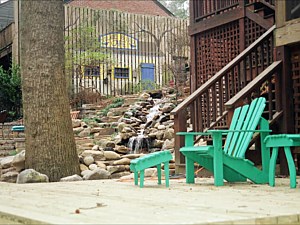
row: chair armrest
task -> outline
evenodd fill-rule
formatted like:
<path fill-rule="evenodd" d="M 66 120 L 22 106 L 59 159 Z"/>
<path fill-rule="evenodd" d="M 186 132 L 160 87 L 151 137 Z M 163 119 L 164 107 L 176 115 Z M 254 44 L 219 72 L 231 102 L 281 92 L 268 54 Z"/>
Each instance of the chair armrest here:
<path fill-rule="evenodd" d="M 183 136 L 189 135 L 193 136 L 200 135 L 211 135 L 211 133 L 205 132 L 177 132 L 176 135 L 185 135 Z"/>
<path fill-rule="evenodd" d="M 230 132 L 254 132 L 265 133 L 269 133 L 273 131 L 271 130 L 209 130 L 206 132 L 210 133 L 209 132 L 212 134 L 213 133 L 222 133 L 222 135 L 225 135 Z"/>

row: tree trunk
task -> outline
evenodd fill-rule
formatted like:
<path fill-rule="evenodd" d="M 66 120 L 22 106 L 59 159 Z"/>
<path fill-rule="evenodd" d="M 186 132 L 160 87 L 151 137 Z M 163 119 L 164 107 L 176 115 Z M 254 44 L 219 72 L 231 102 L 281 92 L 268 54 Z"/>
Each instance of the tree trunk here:
<path fill-rule="evenodd" d="M 21 5 L 21 64 L 22 80 L 23 100 L 24 120 L 26 140 L 25 139 L 26 153 L 25 167 L 34 169 L 49 176 L 50 181 L 57 181 L 63 177 L 75 174 L 79 174 L 79 163 L 71 122 L 69 102 L 66 87 L 66 78 L 64 74 L 64 15 L 63 0 L 50 1 L 22 0 Z"/>

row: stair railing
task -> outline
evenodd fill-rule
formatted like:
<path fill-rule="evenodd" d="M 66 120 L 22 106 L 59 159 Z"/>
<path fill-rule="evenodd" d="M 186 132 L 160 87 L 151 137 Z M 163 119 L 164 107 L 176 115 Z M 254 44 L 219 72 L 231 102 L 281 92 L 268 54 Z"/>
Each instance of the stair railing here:
<path fill-rule="evenodd" d="M 213 128 L 227 128 L 230 121 L 230 106 L 233 110 L 238 104 L 243 104 L 244 97 L 249 97 L 248 92 L 240 97 L 233 100 L 228 104 L 227 102 L 248 85 L 256 77 L 260 74 L 273 63 L 273 32 L 275 29 L 275 25 L 274 25 L 260 37 L 230 62 L 201 86 L 187 98 L 176 107 L 171 113 L 174 117 L 174 129 L 175 133 L 183 131 L 187 131 L 191 130 L 197 132 L 205 131 L 205 130 Z M 184 140 L 182 136 L 175 135 L 175 161 L 177 168 L 183 165 L 184 159 L 180 153 L 179 148 L 184 145 Z M 262 83 L 260 88 L 255 86 L 256 91 L 256 95 L 261 95 L 263 91 L 261 88 L 269 87 L 268 94 L 271 96 L 273 82 L 270 73 L 268 72 L 268 76 L 264 76 L 265 81 Z M 251 95 L 255 95 L 252 87 L 251 89 Z"/>

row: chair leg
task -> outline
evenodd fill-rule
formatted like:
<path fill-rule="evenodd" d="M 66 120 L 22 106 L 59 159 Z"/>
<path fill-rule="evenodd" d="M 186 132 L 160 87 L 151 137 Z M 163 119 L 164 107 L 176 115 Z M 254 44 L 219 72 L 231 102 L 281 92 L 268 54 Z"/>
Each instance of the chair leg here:
<path fill-rule="evenodd" d="M 138 185 L 138 171 L 135 171 L 134 174 L 134 181 L 135 185 Z"/>
<path fill-rule="evenodd" d="M 296 188 L 296 170 L 293 158 L 291 152 L 290 147 L 284 147 L 285 154 L 287 159 L 288 165 L 290 176 L 290 188 Z"/>
<path fill-rule="evenodd" d="M 140 186 L 141 188 L 144 187 L 144 170 L 141 170 L 140 173 Z"/>
<path fill-rule="evenodd" d="M 275 186 L 275 173 L 276 165 L 276 161 L 278 154 L 278 147 L 273 147 L 272 152 L 271 159 L 270 159 L 269 176 L 269 185 L 273 187 Z"/>
<path fill-rule="evenodd" d="M 157 172 L 158 180 L 158 184 L 161 184 L 161 164 L 158 164 L 157 167 Z"/>
<path fill-rule="evenodd" d="M 217 186 L 222 186 L 224 185 L 223 174 L 223 161 L 222 142 L 222 137 L 221 133 L 217 133 L 213 134 L 214 155 L 213 163 L 214 163 L 213 167 L 214 171 L 214 185 Z"/>
<path fill-rule="evenodd" d="M 185 157 L 186 165 L 186 183 L 195 183 L 194 172 L 194 161 L 190 159 L 187 157 Z"/>
<path fill-rule="evenodd" d="M 169 187 L 169 162 L 168 161 L 164 163 L 165 178 L 166 187 Z"/>

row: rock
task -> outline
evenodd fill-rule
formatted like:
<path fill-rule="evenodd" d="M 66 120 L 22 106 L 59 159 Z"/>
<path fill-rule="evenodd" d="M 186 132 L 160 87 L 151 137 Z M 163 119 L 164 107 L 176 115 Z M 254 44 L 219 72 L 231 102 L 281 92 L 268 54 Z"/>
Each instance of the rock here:
<path fill-rule="evenodd" d="M 114 148 L 112 147 L 107 147 L 103 148 L 103 151 L 114 151 Z"/>
<path fill-rule="evenodd" d="M 161 111 L 164 113 L 167 113 L 172 111 L 175 107 L 176 106 L 172 103 L 167 103 L 162 107 Z"/>
<path fill-rule="evenodd" d="M 156 148 L 162 148 L 162 147 L 164 143 L 164 141 L 162 140 L 155 139 L 153 142 L 153 147 Z"/>
<path fill-rule="evenodd" d="M 76 174 L 71 176 L 65 177 L 60 179 L 61 182 L 65 182 L 78 181 L 82 181 L 83 179 L 83 178 Z"/>
<path fill-rule="evenodd" d="M 91 173 L 85 174 L 83 177 L 84 180 L 93 180 L 106 179 L 110 178 L 110 173 L 107 171 L 103 169 L 99 168 L 95 169 L 97 170 L 91 171 Z"/>
<path fill-rule="evenodd" d="M 158 140 L 162 140 L 164 135 L 164 131 L 163 130 L 159 130 L 161 131 L 156 132 L 156 137 Z"/>
<path fill-rule="evenodd" d="M 115 173 L 116 172 L 120 172 L 125 171 L 125 166 L 123 165 L 119 165 L 115 166 L 107 166 L 107 171 L 111 174 Z"/>
<path fill-rule="evenodd" d="M 147 168 L 146 170 L 145 168 L 144 175 L 146 177 L 158 176 L 157 175 L 157 169 L 155 168 Z"/>
<path fill-rule="evenodd" d="M 87 156 L 85 156 L 83 160 L 85 164 L 85 165 L 89 166 L 90 164 L 94 163 L 94 159 L 93 156 L 89 155 Z"/>
<path fill-rule="evenodd" d="M 81 156 L 85 157 L 88 156 L 92 156 L 94 159 L 94 161 L 100 160 L 104 160 L 105 159 L 104 154 L 102 151 L 88 150 L 86 150 L 82 152 L 81 155 Z"/>
<path fill-rule="evenodd" d="M 90 164 L 89 167 L 90 170 L 93 171 L 97 169 L 98 168 L 96 164 Z"/>
<path fill-rule="evenodd" d="M 103 162 L 99 161 L 95 161 L 96 164 L 99 168 L 106 169 L 107 167 Z"/>
<path fill-rule="evenodd" d="M 12 161 L 12 165 L 15 167 L 17 172 L 19 172 L 23 170 L 24 168 L 25 170 L 25 150 L 22 151 L 16 155 L 14 157 Z"/>
<path fill-rule="evenodd" d="M 116 179 L 122 177 L 130 175 L 131 173 L 127 171 L 121 171 L 123 172 L 118 172 L 111 175 L 112 180 L 113 179 Z"/>
<path fill-rule="evenodd" d="M 77 135 L 80 137 L 88 137 L 91 133 L 91 128 L 86 128 Z"/>
<path fill-rule="evenodd" d="M 114 161 L 113 165 L 129 165 L 131 160 L 127 158 L 122 158 L 122 159 Z"/>
<path fill-rule="evenodd" d="M 81 121 L 81 127 L 86 128 L 88 128 L 88 126 L 85 122 Z"/>
<path fill-rule="evenodd" d="M 80 170 L 82 171 L 89 170 L 89 169 L 86 165 L 82 164 L 80 164 Z"/>
<path fill-rule="evenodd" d="M 134 173 L 130 173 L 129 175 L 125 175 L 121 177 L 120 176 L 120 180 L 127 180 L 134 179 Z"/>
<path fill-rule="evenodd" d="M 175 135 L 174 130 L 173 128 L 167 128 L 169 129 L 165 130 L 163 138 L 164 140 L 169 139 L 169 140 L 173 139 Z"/>
<path fill-rule="evenodd" d="M 74 120 L 73 118 L 72 122 L 72 126 L 73 128 L 77 128 L 81 126 L 81 120 L 77 119 Z"/>
<path fill-rule="evenodd" d="M 138 158 L 144 155 L 145 154 L 129 154 L 121 156 L 121 158 L 125 158 L 132 159 Z"/>
<path fill-rule="evenodd" d="M 24 183 L 34 183 L 49 182 L 49 179 L 47 175 L 43 174 L 42 174 L 38 172 L 33 169 L 26 169 L 19 174 L 17 178 L 17 183 L 21 184 Z"/>
<path fill-rule="evenodd" d="M 96 127 L 91 129 L 91 133 L 99 133 L 99 135 L 111 135 L 115 133 L 115 129 L 113 128 L 104 128 Z"/>
<path fill-rule="evenodd" d="M 111 151 L 104 151 L 104 155 L 107 160 L 116 160 L 121 158 L 120 155 L 115 152 Z"/>
<path fill-rule="evenodd" d="M 19 173 L 16 171 L 10 171 L 1 175 L 0 181 L 4 182 L 15 183 L 17 182 L 17 180 Z"/>
<path fill-rule="evenodd" d="M 166 139 L 163 144 L 162 149 L 167 150 L 165 149 L 170 149 L 174 148 L 174 138 L 170 140 L 168 139 Z"/>
<path fill-rule="evenodd" d="M 143 92 L 139 97 L 140 99 L 144 99 L 145 100 L 149 98 L 150 96 L 151 95 L 145 92 Z"/>
<path fill-rule="evenodd" d="M 84 128 L 82 127 L 76 127 L 78 128 L 73 128 L 73 133 L 78 134 L 84 130 Z"/>
<path fill-rule="evenodd" d="M 94 172 L 90 170 L 88 168 L 87 170 L 81 171 L 81 175 L 82 177 L 87 176 L 88 176 Z M 84 178 L 83 177 L 83 179 L 84 179 Z"/>
<path fill-rule="evenodd" d="M 127 147 L 123 145 L 119 146 L 117 146 L 115 147 L 115 151 L 119 153 L 126 154 L 130 152 L 130 149 Z"/>
<path fill-rule="evenodd" d="M 98 142 L 98 143 L 102 148 L 109 147 L 114 148 L 115 147 L 115 143 L 109 140 L 103 139 Z"/>
<path fill-rule="evenodd" d="M 1 160 L 0 163 L 2 169 L 4 169 L 8 168 L 12 166 L 12 162 L 14 158 L 14 156 L 7 156 L 7 157 L 0 159 Z"/>
<path fill-rule="evenodd" d="M 165 125 L 158 125 L 157 129 L 160 130 L 165 130 L 166 129 Z"/>
<path fill-rule="evenodd" d="M 94 145 L 92 149 L 94 151 L 98 151 L 99 149 L 99 145 Z"/>
<path fill-rule="evenodd" d="M 119 134 L 121 138 L 121 139 L 125 140 L 131 138 L 129 137 L 137 136 L 137 133 L 136 132 L 132 132 L 124 133 L 123 132 Z"/>

